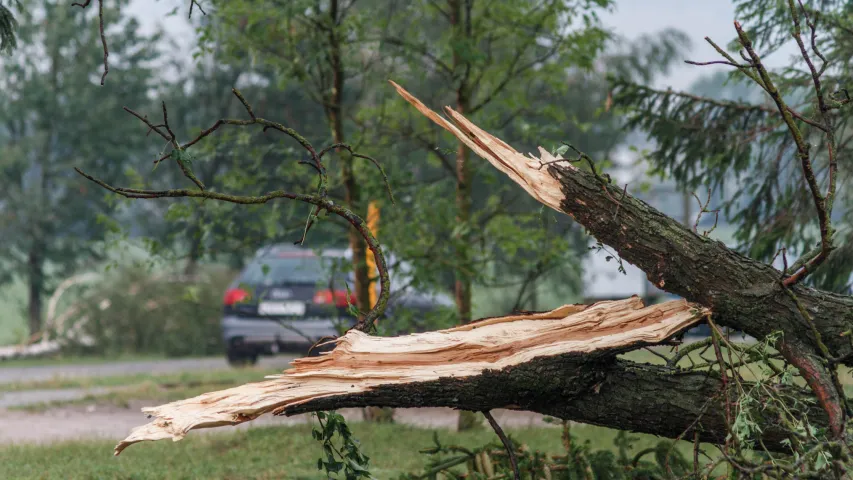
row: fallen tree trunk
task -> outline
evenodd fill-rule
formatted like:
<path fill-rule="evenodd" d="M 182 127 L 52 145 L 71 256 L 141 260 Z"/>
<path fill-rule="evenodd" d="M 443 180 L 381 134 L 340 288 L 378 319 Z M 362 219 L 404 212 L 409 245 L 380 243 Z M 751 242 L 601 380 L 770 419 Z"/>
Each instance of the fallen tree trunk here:
<path fill-rule="evenodd" d="M 420 112 L 461 140 L 476 153 L 504 173 L 542 203 L 573 218 L 601 242 L 613 248 L 622 258 L 645 272 L 649 280 L 660 288 L 713 310 L 715 321 L 760 339 L 780 330 L 783 334 L 776 346 L 787 361 L 798 369 L 829 417 L 829 426 L 835 437 L 840 435 L 846 422 L 844 394 L 833 380 L 830 360 L 853 366 L 853 343 L 848 335 L 853 329 L 853 297 L 824 292 L 799 285 L 789 289 L 782 285 L 782 273 L 771 266 L 746 257 L 718 242 L 700 235 L 626 192 L 628 187 L 619 188 L 598 172 L 591 159 L 582 155 L 572 160 L 554 156 L 540 147 L 540 158 L 523 155 L 504 142 L 481 129 L 453 109 L 446 107 L 445 112 L 454 123 L 442 118 L 398 85 L 391 82 L 400 94 Z M 592 171 L 587 173 L 571 164 L 585 160 Z"/>
<path fill-rule="evenodd" d="M 294 360 L 293 368 L 275 378 L 144 410 L 157 420 L 137 429 L 116 448 L 116 454 L 135 442 L 168 438 L 179 439 L 192 429 L 240 424 L 265 413 L 286 414 L 349 406 L 383 406 L 404 407 L 443 406 L 471 410 L 512 408 L 536 411 L 565 418 L 575 416 L 568 407 L 575 398 L 585 420 L 609 424 L 606 413 L 593 405 L 601 391 L 617 393 L 640 377 L 656 377 L 653 370 L 646 372 L 613 365 L 614 355 L 640 346 L 659 343 L 699 322 L 708 312 L 682 300 L 646 307 L 637 296 L 626 300 L 598 303 L 591 306 L 568 305 L 549 312 L 488 319 L 447 330 L 389 338 L 369 336 L 354 330 L 337 340 L 336 349 L 325 355 Z M 639 415 L 633 423 L 642 431 L 678 434 L 687 425 L 678 423 L 649 421 L 644 429 Z M 696 397 L 707 399 L 716 382 L 694 383 Z M 664 389 L 656 394 L 658 404 L 667 403 Z M 672 409 L 658 409 L 654 414 L 656 419 Z M 639 414 L 627 411 L 620 416 Z"/>
<path fill-rule="evenodd" d="M 183 438 L 190 430 L 240 424 L 267 413 L 289 415 L 322 410 L 370 406 L 411 407 L 446 407 L 476 411 L 500 408 L 526 410 L 575 421 L 677 438 L 698 430 L 703 441 L 723 442 L 728 433 L 722 407 L 720 380 L 703 372 L 640 364 L 614 359 L 618 353 L 661 342 L 699 322 L 709 311 L 680 300 L 647 307 L 636 297 L 619 301 L 565 306 L 550 312 L 488 319 L 448 330 L 390 338 L 372 337 L 353 330 L 336 341 L 339 345 L 327 355 L 295 360 L 292 369 L 271 379 L 143 410 L 156 420 L 135 430 L 115 448 L 116 455 L 132 444 L 142 441 Z M 769 422 L 764 427 L 762 441 L 771 450 L 786 451 L 784 432 Z M 814 423 L 825 421 L 819 408 L 806 412 Z"/>
<path fill-rule="evenodd" d="M 350 331 L 330 356 L 296 361 L 293 369 L 273 379 L 144 410 L 156 420 L 138 429 L 116 447 L 116 454 L 135 442 L 168 438 L 179 439 L 192 429 L 240 424 L 265 413 L 287 414 L 360 406 L 420 407 L 445 406 L 467 410 L 524 409 L 571 420 L 677 438 L 697 432 L 702 440 L 722 443 L 728 434 L 719 380 L 705 372 L 633 364 L 614 359 L 617 353 L 662 341 L 713 312 L 715 321 L 760 338 L 780 329 L 784 334 L 777 349 L 801 371 L 824 409 L 811 408 L 801 392 L 792 392 L 813 424 L 828 425 L 835 433 L 845 421 L 838 394 L 818 349 L 822 342 L 841 363 L 853 364 L 850 341 L 842 335 L 853 323 L 853 299 L 797 286 L 790 293 L 781 289 L 780 272 L 701 236 L 612 185 L 598 172 L 585 172 L 539 148 L 542 158 L 526 157 L 448 108 L 453 124 L 434 113 L 395 84 L 410 103 L 509 176 L 542 203 L 571 216 L 627 260 L 642 269 L 659 287 L 696 303 L 673 302 L 643 309 L 636 299 L 601 303 L 590 307 L 570 306 L 543 314 L 492 319 L 446 331 L 384 339 Z M 767 449 L 786 452 L 784 431 L 775 427 L 772 418 L 761 419 L 761 440 Z"/>

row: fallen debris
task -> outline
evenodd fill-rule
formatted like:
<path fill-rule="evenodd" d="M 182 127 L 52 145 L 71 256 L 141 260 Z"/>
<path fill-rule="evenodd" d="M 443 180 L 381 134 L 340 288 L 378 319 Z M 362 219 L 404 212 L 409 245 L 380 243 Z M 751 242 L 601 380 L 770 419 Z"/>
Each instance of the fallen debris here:
<path fill-rule="evenodd" d="M 290 370 L 266 380 L 142 410 L 155 420 L 136 429 L 115 448 L 116 456 L 130 445 L 141 441 L 167 439 L 180 440 L 191 430 L 244 423 L 266 413 L 291 415 L 305 411 L 308 403 L 331 398 L 349 400 L 349 404 L 371 405 L 370 394 L 387 387 L 406 387 L 410 395 L 427 382 L 434 388 L 441 387 L 442 382 L 474 381 L 479 377 L 505 372 L 542 358 L 567 357 L 597 360 L 640 346 L 659 343 L 697 323 L 709 311 L 681 300 L 646 307 L 637 296 L 625 300 L 601 302 L 593 305 L 567 305 L 549 312 L 492 318 L 445 330 L 397 337 L 375 337 L 353 330 L 335 341 L 336 348 L 325 355 L 294 360 Z M 417 400 L 401 395 L 400 406 L 423 406 Z"/>

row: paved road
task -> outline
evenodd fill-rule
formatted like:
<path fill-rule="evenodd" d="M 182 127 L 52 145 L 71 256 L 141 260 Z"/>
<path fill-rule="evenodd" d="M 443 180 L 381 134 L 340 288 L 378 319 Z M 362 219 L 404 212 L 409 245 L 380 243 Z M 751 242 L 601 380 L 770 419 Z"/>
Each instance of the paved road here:
<path fill-rule="evenodd" d="M 130 408 L 105 407 L 93 405 L 52 409 L 42 413 L 11 411 L 0 409 L 0 446 L 7 444 L 36 443 L 44 444 L 62 441 L 97 438 L 110 440 L 115 443 L 129 434 L 132 429 L 150 421 L 140 411 L 141 406 L 149 406 L 151 402 L 131 402 Z M 418 408 L 414 409 L 396 409 L 394 418 L 398 423 L 426 428 L 440 428 L 455 429 L 458 419 L 458 412 L 448 408 Z M 253 421 L 233 427 L 211 428 L 191 431 L 185 441 L 191 441 L 199 435 L 222 433 L 273 425 L 289 425 L 310 422 L 312 418 L 305 414 L 288 417 L 277 417 L 267 414 Z M 505 428 L 521 428 L 533 426 L 547 426 L 540 414 L 499 409 L 492 412 L 497 421 Z M 361 409 L 341 409 L 340 413 L 349 421 L 362 421 L 363 417 Z M 103 452 L 106 456 L 111 454 L 108 446 Z"/>
<path fill-rule="evenodd" d="M 0 384 L 9 383 L 50 380 L 56 378 L 73 378 L 111 376 L 144 373 L 161 374 L 191 371 L 220 370 L 230 368 L 224 357 L 217 357 L 136 361 L 96 364 L 79 364 L 9 367 L 4 367 L 0 362 Z M 285 368 L 295 357 L 291 355 L 282 355 L 274 357 L 261 357 L 259 367 L 272 370 L 280 370 Z"/>

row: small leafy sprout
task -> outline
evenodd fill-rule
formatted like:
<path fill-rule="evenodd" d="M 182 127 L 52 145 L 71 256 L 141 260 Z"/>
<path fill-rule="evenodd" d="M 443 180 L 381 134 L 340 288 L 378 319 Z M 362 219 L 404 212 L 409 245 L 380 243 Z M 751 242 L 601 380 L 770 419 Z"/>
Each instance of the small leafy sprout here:
<path fill-rule="evenodd" d="M 343 472 L 345 480 L 374 479 L 369 470 L 369 457 L 361 453 L 359 449 L 359 442 L 353 438 L 350 430 L 343 417 L 335 412 L 325 412 L 321 411 L 314 414 L 318 421 L 319 427 L 312 428 L 312 437 L 323 444 L 324 457 L 319 458 L 317 462 L 317 469 L 325 472 L 328 478 L 340 478 L 336 475 Z M 335 445 L 338 438 L 339 445 Z"/>
<path fill-rule="evenodd" d="M 348 284 L 345 281 L 345 285 L 347 293 L 346 299 L 347 305 L 347 312 L 354 317 L 359 318 L 361 314 L 357 306 L 351 303 L 351 291 Z"/>

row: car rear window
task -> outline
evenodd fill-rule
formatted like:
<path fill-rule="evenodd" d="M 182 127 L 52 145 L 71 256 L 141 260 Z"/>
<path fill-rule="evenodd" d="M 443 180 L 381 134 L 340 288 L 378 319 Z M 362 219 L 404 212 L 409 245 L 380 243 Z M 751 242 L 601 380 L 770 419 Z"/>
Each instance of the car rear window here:
<path fill-rule="evenodd" d="M 301 256 L 297 257 L 267 257 L 253 260 L 242 273 L 239 282 L 257 285 L 271 285 L 281 283 L 319 284 L 327 284 L 335 271 L 334 280 L 335 288 L 342 288 L 347 275 L 341 272 L 342 266 L 342 259 L 312 256 Z"/>

